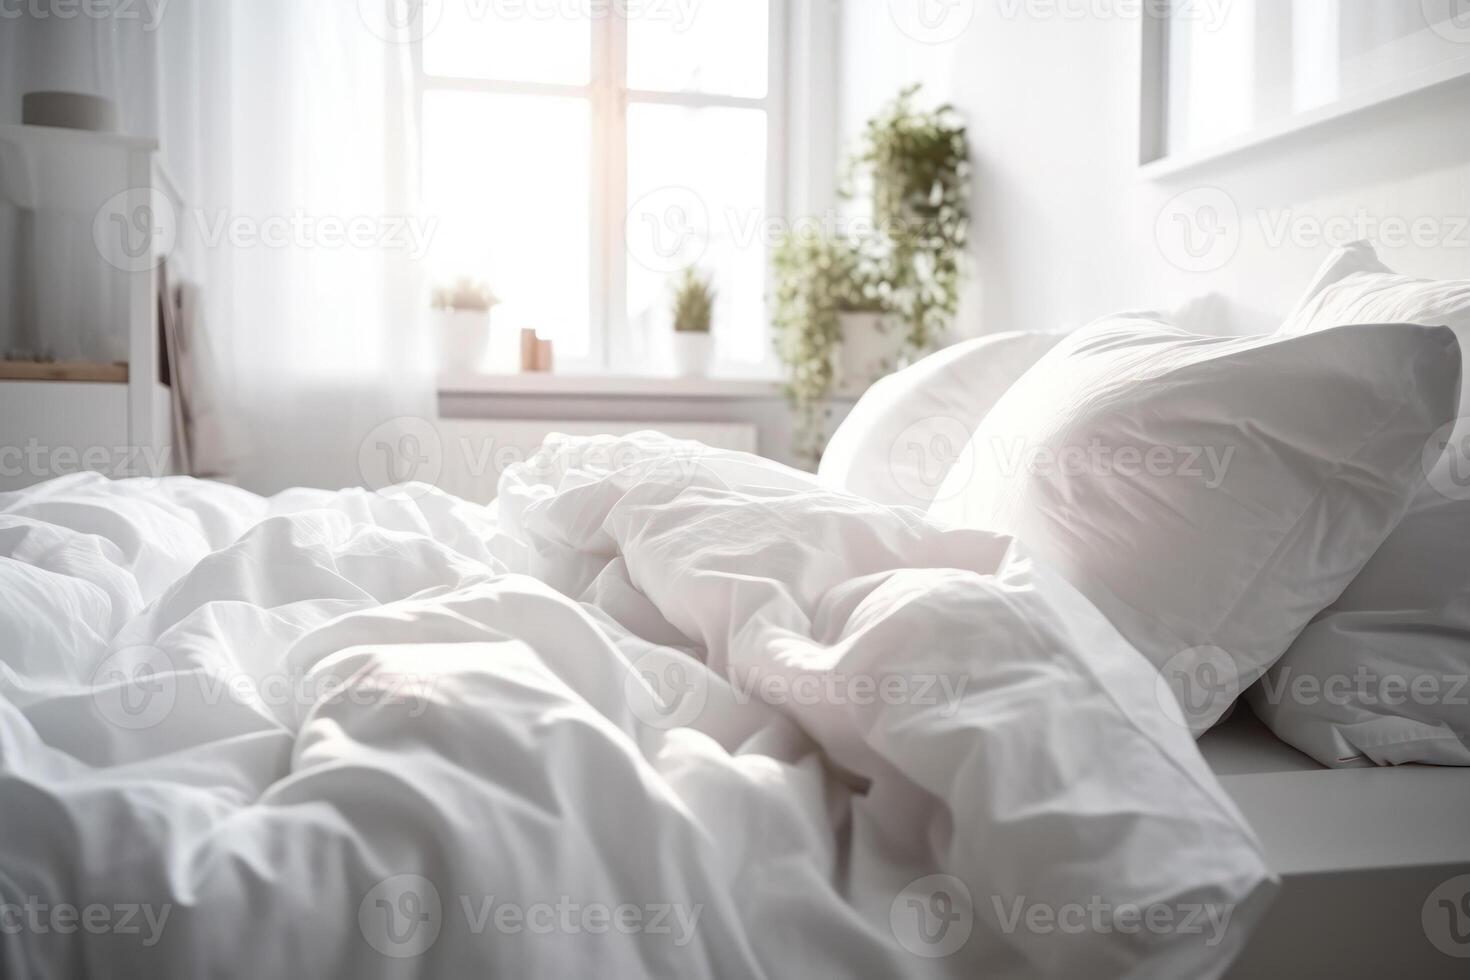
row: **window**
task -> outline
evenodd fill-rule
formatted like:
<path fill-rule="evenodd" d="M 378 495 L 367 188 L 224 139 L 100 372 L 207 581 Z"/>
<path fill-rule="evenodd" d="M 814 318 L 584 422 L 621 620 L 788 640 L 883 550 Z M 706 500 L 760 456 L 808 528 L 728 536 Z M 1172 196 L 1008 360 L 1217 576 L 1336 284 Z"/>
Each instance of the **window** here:
<path fill-rule="evenodd" d="M 691 263 L 713 277 L 718 294 L 714 328 L 717 363 L 725 373 L 763 374 L 771 368 L 766 295 L 770 218 L 782 214 L 784 0 L 446 0 L 438 21 L 415 49 L 420 89 L 424 202 L 440 220 L 430 253 L 434 276 L 482 275 L 502 301 L 493 319 L 501 343 L 529 326 L 554 339 L 558 368 L 658 374 L 667 355 L 672 280 Z"/>

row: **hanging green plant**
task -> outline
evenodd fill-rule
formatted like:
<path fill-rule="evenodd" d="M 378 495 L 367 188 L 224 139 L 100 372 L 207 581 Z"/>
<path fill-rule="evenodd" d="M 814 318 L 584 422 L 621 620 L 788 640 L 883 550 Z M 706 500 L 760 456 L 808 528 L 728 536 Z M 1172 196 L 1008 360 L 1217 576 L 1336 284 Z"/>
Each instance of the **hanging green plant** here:
<path fill-rule="evenodd" d="M 913 105 L 919 86 L 907 87 L 866 126 L 850 166 L 851 180 L 867 174 L 877 233 L 886 238 L 892 250 L 885 270 L 889 308 L 907 327 L 907 350 L 912 355 L 927 353 L 945 336 L 957 311 L 970 226 L 970 160 L 967 130 L 949 104 L 924 112 Z"/>
<path fill-rule="evenodd" d="M 796 451 L 805 458 L 818 460 L 825 439 L 826 405 L 837 375 L 835 357 L 841 338 L 841 313 L 878 312 L 888 315 L 903 330 L 896 367 L 934 349 L 950 330 L 958 305 L 970 224 L 969 186 L 970 162 L 967 130 L 951 105 L 923 111 L 915 105 L 919 86 L 906 87 L 867 124 L 848 163 L 843 197 L 870 208 L 871 228 L 854 236 L 789 232 L 774 251 L 776 348 L 787 369 L 787 393 L 795 415 Z"/>

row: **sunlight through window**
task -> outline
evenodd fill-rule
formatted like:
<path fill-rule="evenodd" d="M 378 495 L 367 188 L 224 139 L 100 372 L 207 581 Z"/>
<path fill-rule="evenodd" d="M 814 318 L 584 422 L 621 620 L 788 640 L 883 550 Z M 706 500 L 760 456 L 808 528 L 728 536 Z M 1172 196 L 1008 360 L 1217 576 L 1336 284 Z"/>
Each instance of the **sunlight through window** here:
<path fill-rule="evenodd" d="M 773 66 L 781 64 L 768 0 L 719 0 L 618 5 L 579 2 L 505 4 L 447 0 L 442 18 L 419 44 L 424 203 L 440 222 L 431 262 L 435 278 L 482 277 L 501 301 L 492 316 L 497 334 L 532 328 L 555 343 L 559 369 L 659 374 L 668 367 L 673 285 L 688 265 L 711 278 L 716 294 L 713 330 L 718 368 L 728 373 L 767 373 L 771 366 L 766 307 L 768 253 L 779 188 L 769 179 L 770 161 L 780 150 Z"/>

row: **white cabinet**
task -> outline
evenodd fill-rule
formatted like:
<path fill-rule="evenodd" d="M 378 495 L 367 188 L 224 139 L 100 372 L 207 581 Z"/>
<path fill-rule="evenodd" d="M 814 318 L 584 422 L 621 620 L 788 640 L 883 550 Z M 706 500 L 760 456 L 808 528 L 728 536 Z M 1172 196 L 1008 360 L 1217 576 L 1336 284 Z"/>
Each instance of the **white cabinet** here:
<path fill-rule="evenodd" d="M 174 471 L 168 438 L 169 388 L 154 382 L 149 423 L 158 428 L 150 436 L 135 438 L 131 427 L 129 385 L 119 383 L 0 381 L 0 492 L 14 490 L 73 472 L 90 469 L 115 478 L 166 475 Z"/>

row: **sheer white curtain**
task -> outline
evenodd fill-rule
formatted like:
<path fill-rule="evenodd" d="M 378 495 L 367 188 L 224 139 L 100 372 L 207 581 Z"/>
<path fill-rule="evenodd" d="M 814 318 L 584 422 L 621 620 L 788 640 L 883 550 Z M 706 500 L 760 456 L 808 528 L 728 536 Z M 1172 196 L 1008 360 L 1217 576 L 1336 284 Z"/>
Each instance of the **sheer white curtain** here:
<path fill-rule="evenodd" d="M 22 91 L 51 88 L 98 93 L 117 100 L 124 132 L 160 137 L 164 161 L 187 205 L 176 217 L 180 243 L 170 262 L 176 278 L 196 283 L 211 358 L 208 415 L 195 460 L 257 491 L 301 484 L 333 487 L 383 479 L 358 465 L 363 441 L 388 442 L 379 427 L 395 418 L 432 416 L 434 405 L 417 260 L 432 229 L 415 217 L 416 145 L 408 38 L 388 14 L 397 0 L 94 0 L 79 14 L 56 16 L 51 5 L 10 5 L 0 22 L 0 119 L 18 123 Z M 20 243 L 13 215 L 0 215 L 0 238 L 13 253 Z"/>
<path fill-rule="evenodd" d="M 201 285 L 203 321 L 218 370 L 218 430 L 228 464 L 242 485 L 265 492 L 289 485 L 341 486 L 377 479 L 358 465 L 364 440 L 381 438 L 383 425 L 397 418 L 432 418 L 434 403 L 419 267 L 433 227 L 415 213 L 416 150 L 409 48 L 387 20 L 370 17 L 372 0 L 172 0 L 160 29 L 159 117 L 166 158 L 189 205 L 179 230 L 185 274 Z"/>

